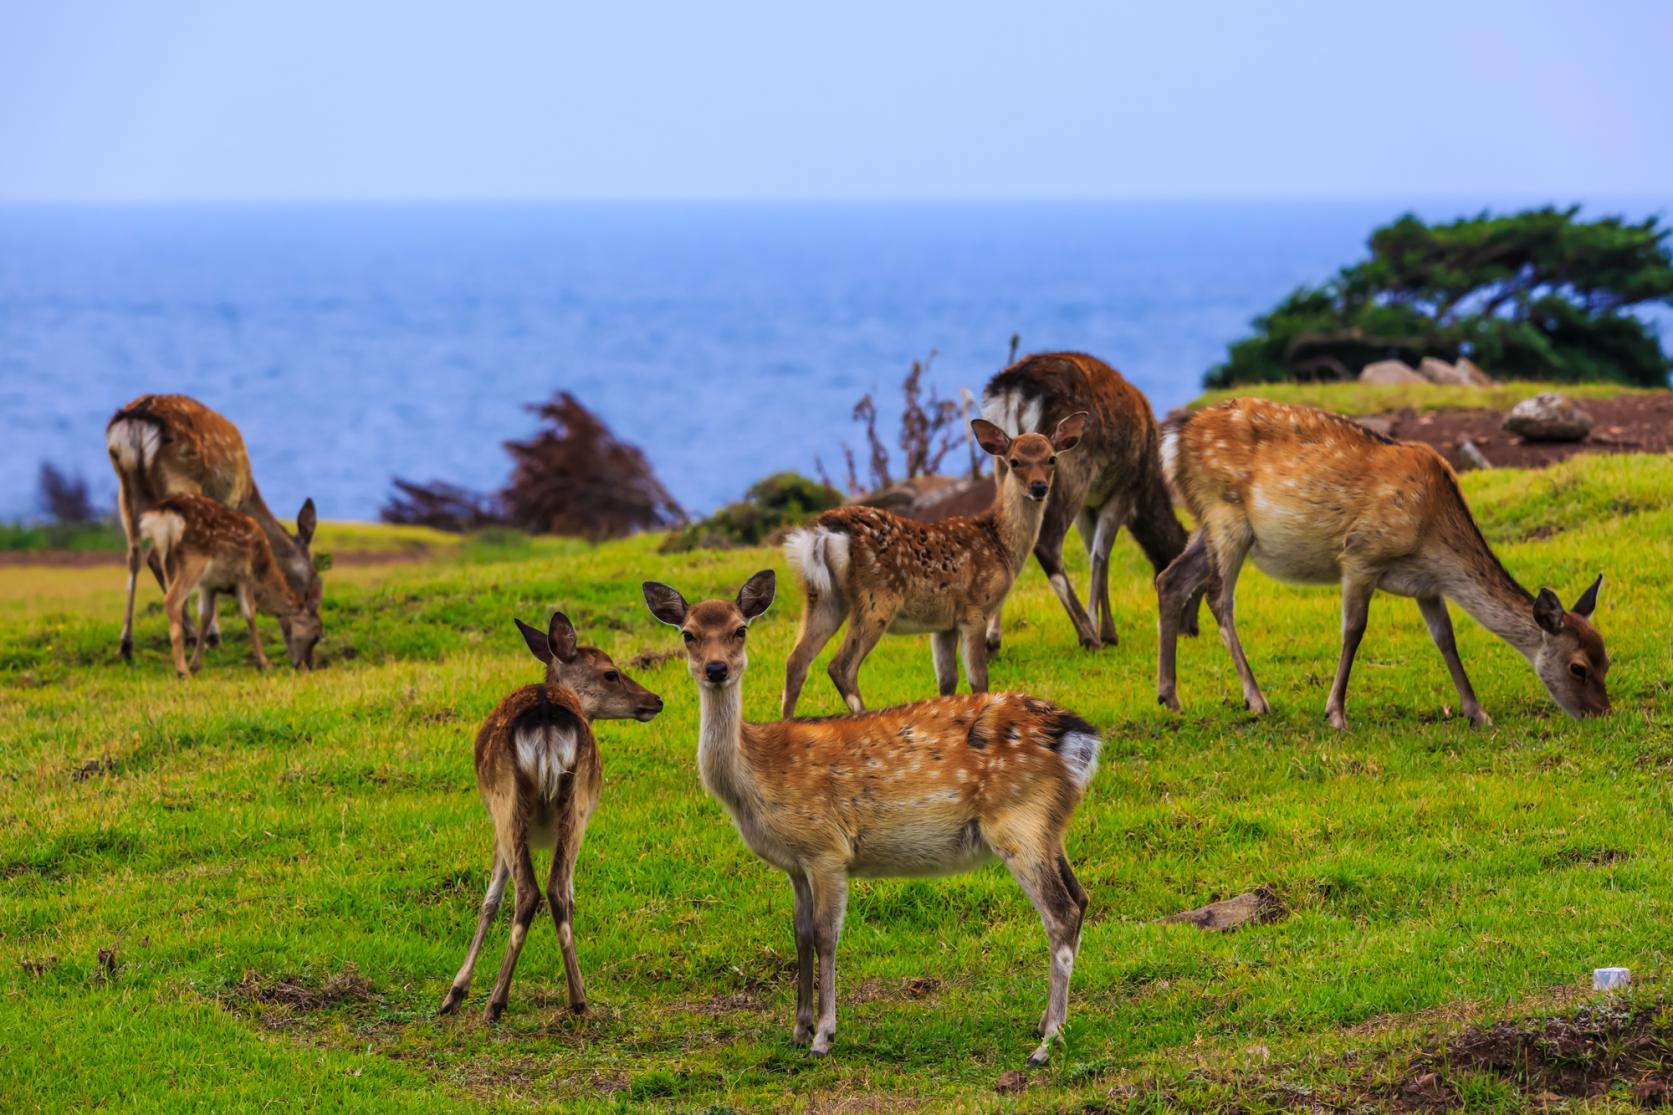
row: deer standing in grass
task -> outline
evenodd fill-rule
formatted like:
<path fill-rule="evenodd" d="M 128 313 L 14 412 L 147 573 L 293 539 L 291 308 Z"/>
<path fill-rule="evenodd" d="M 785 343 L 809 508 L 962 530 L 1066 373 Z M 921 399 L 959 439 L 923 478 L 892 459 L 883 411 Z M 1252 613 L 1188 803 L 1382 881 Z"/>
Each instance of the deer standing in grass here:
<path fill-rule="evenodd" d="M 980 446 L 1004 462 L 996 477 L 994 505 L 979 514 L 923 524 L 872 507 L 852 506 L 824 512 L 808 527 L 789 534 L 783 550 L 801 578 L 805 601 L 798 640 L 787 662 L 781 714 L 792 717 L 811 662 L 846 619 L 849 631 L 827 670 L 851 711 L 864 708 L 858 685 L 859 667 L 884 633 L 930 633 L 939 693 L 950 696 L 957 689 L 957 650 L 962 642 L 966 678 L 973 693 L 987 691 L 986 633 L 1035 543 L 1058 461 L 1079 443 L 1086 415 L 1077 412 L 1059 420 L 1051 437 L 1029 432 L 1013 438 L 988 420 L 976 419 L 970 424 Z"/>
<path fill-rule="evenodd" d="M 1234 592 L 1246 556 L 1271 576 L 1290 581 L 1341 584 L 1343 648 L 1325 710 L 1331 725 L 1344 729 L 1347 680 L 1376 589 L 1415 599 L 1457 689 L 1464 714 L 1476 725 L 1489 724 L 1458 657 L 1446 600 L 1450 599 L 1523 654 L 1558 705 L 1575 718 L 1609 711 L 1605 680 L 1611 662 L 1591 621 L 1602 576 L 1567 610 L 1549 588 L 1532 597 L 1502 566 L 1481 533 L 1445 460 L 1427 445 L 1394 441 L 1344 418 L 1309 408 L 1244 398 L 1211 406 L 1168 425 L 1162 447 L 1165 469 L 1199 524 L 1185 551 L 1157 579 L 1160 600 L 1158 701 L 1176 711 L 1175 646 L 1183 612 L 1204 588 L 1242 684 L 1246 707 L 1258 715 L 1270 709 L 1243 655 L 1234 622 Z"/>
<path fill-rule="evenodd" d="M 733 600 L 710 600 L 691 605 L 670 586 L 647 581 L 643 594 L 654 617 L 680 630 L 701 703 L 697 763 L 704 787 L 729 811 L 742 838 L 758 857 L 787 873 L 793 888 L 798 970 L 795 1041 L 827 1054 L 835 1035 L 835 955 L 851 876 L 931 876 L 967 870 L 997 857 L 1004 862 L 1036 909 L 1047 931 L 1052 955 L 1048 1004 L 1037 1029 L 1041 1040 L 1029 1063 L 1043 1065 L 1065 1022 L 1070 978 L 1089 899 L 1064 855 L 1063 833 L 1095 772 L 1101 737 L 1088 722 L 1045 700 L 1012 693 L 946 696 L 888 709 L 820 719 L 743 722 L 741 686 L 749 624 L 769 608 L 776 588 L 772 571 L 751 576 Z M 813 1000 L 815 956 L 819 963 L 817 1024 Z"/>
<path fill-rule="evenodd" d="M 204 495 L 250 517 L 260 526 L 292 591 L 306 596 L 318 578 L 308 549 L 317 521 L 312 499 L 305 501 L 298 515 L 296 536 L 289 534 L 268 509 L 255 484 L 243 438 L 234 424 L 195 400 L 181 395 L 144 395 L 118 410 L 106 427 L 107 448 L 119 480 L 119 512 L 127 540 L 128 584 L 120 651 L 124 660 L 132 660 L 133 616 L 140 557 L 139 517 L 162 500 L 176 494 Z M 220 638 L 212 594 L 205 601 L 203 612 L 209 618 L 201 636 L 214 645 Z M 160 585 L 166 588 L 162 569 L 154 554 L 149 563 Z M 187 638 L 195 636 L 188 621 Z"/>
<path fill-rule="evenodd" d="M 1177 519 L 1163 478 L 1156 421 L 1145 396 L 1106 363 L 1086 354 L 1066 352 L 1031 355 L 994 376 L 983 392 L 983 417 L 1011 435 L 1049 430 L 1074 412 L 1089 413 L 1078 451 L 1059 464 L 1034 548 L 1035 556 L 1068 615 L 1083 648 L 1093 649 L 1118 643 L 1108 591 L 1109 559 L 1116 533 L 1126 526 L 1158 574 L 1184 550 L 1188 535 Z M 1073 590 L 1062 564 L 1063 546 L 1070 526 L 1076 524 L 1091 560 L 1088 600 L 1094 612 L 1090 617 Z M 1001 638 L 1001 609 L 995 609 L 988 630 L 988 653 L 997 651 Z M 1186 619 L 1188 635 L 1197 633 L 1195 608 Z M 996 478 L 1008 467 L 1002 456 L 996 464 Z"/>
<path fill-rule="evenodd" d="M 252 650 L 259 670 L 269 667 L 256 619 L 258 611 L 278 619 L 292 666 L 311 670 L 313 650 L 323 632 L 319 615 L 322 584 L 316 577 L 305 594 L 296 593 L 281 571 L 266 536 L 256 521 L 211 499 L 196 495 L 175 495 L 161 501 L 140 515 L 138 535 L 149 541 L 165 582 L 164 611 L 168 622 L 174 665 L 182 680 L 199 668 L 206 639 L 196 640 L 189 668 L 184 654 L 187 603 L 194 592 L 200 593 L 200 624 L 210 622 L 216 592 L 234 593 L 249 629 Z"/>
<path fill-rule="evenodd" d="M 503 964 L 484 1012 L 484 1021 L 494 1023 L 505 1009 L 517 960 L 542 899 L 531 860 L 531 847 L 550 848 L 552 855 L 546 890 L 562 952 L 570 1008 L 579 1015 L 587 1012 L 584 986 L 576 956 L 572 929 L 574 866 L 601 788 L 601 763 L 590 723 L 602 719 L 652 720 L 662 709 L 662 700 L 621 672 L 603 650 L 579 645 L 571 621 L 561 612 L 553 614 L 546 633 L 516 621 L 532 654 L 546 666 L 545 682 L 520 688 L 501 700 L 480 727 L 474 753 L 478 790 L 494 824 L 494 853 L 491 877 L 468 952 L 437 1013 L 453 1013 L 467 996 L 477 959 L 510 879 L 515 881 L 514 918 Z"/>

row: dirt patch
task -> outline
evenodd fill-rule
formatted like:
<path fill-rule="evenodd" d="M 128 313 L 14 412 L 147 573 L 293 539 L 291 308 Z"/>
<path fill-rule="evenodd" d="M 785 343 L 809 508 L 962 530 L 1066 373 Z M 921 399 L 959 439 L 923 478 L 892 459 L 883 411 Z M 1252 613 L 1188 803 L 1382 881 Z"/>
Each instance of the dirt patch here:
<path fill-rule="evenodd" d="M 220 1004 L 233 1012 L 253 1017 L 265 1027 L 282 1029 L 300 1016 L 347 1004 L 375 1003 L 382 1000 L 371 983 L 350 964 L 321 982 L 307 978 L 291 976 L 276 978 L 266 977 L 252 969 L 247 969 L 239 983 L 226 989 L 218 998 Z"/>
<path fill-rule="evenodd" d="M 843 1000 L 855 1002 L 887 1001 L 896 1002 L 927 999 L 938 994 L 942 987 L 942 980 L 931 975 L 892 980 L 867 979 L 856 984 L 851 991 L 842 992 Z"/>
<path fill-rule="evenodd" d="M 647 649 L 640 651 L 631 657 L 627 663 L 628 668 L 634 670 L 647 670 L 683 655 L 685 651 L 676 649 L 662 650 L 653 650 Z"/>
<path fill-rule="evenodd" d="M 1250 892 L 1227 899 L 1215 901 L 1206 906 L 1173 914 L 1159 919 L 1162 924 L 1185 923 L 1207 930 L 1224 932 L 1253 924 L 1257 925 L 1279 920 L 1288 915 L 1288 910 L 1276 894 L 1264 885 Z"/>
<path fill-rule="evenodd" d="M 1466 440 L 1473 442 L 1493 467 L 1540 468 L 1578 454 L 1592 452 L 1639 452 L 1664 453 L 1673 449 L 1673 391 L 1602 399 L 1578 399 L 1579 404 L 1594 417 L 1593 431 L 1583 440 L 1571 442 L 1531 442 L 1501 430 L 1504 413 L 1494 409 L 1444 409 L 1421 413 L 1411 407 L 1365 420 L 1367 424 L 1398 439 L 1423 442 L 1434 446 L 1457 468 L 1468 467 L 1459 449 Z"/>

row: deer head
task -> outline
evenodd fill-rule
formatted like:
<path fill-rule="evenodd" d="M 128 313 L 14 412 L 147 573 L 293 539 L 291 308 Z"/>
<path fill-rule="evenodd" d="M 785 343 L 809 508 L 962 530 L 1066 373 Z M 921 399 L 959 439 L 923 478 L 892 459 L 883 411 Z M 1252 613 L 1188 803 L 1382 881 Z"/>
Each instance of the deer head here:
<path fill-rule="evenodd" d="M 689 671 L 698 684 L 720 688 L 737 683 L 747 665 L 745 642 L 749 624 L 768 609 L 776 592 L 776 575 L 771 569 L 755 573 L 742 587 L 734 600 L 708 600 L 689 606 L 681 594 L 670 586 L 655 582 L 644 582 L 643 591 L 648 607 L 656 618 L 681 630 L 685 645 Z"/>
<path fill-rule="evenodd" d="M 1536 672 L 1551 695 L 1568 714 L 1576 718 L 1601 715 L 1611 710 L 1604 679 L 1610 666 L 1602 638 L 1590 622 L 1602 579 L 1601 574 L 1569 610 L 1565 610 L 1558 596 L 1548 588 L 1541 589 L 1533 605 L 1534 618 L 1542 633 L 1541 644 L 1534 658 Z"/>
<path fill-rule="evenodd" d="M 518 619 L 516 623 L 533 655 L 546 664 L 547 683 L 564 685 L 575 693 L 588 720 L 630 719 L 648 723 L 664 708 L 661 698 L 632 679 L 618 668 L 608 654 L 595 647 L 577 645 L 577 633 L 565 613 L 554 612 L 548 630 L 544 633 Z"/>
<path fill-rule="evenodd" d="M 294 668 L 305 671 L 311 670 L 314 649 L 324 632 L 319 612 L 323 593 L 323 583 L 316 575 L 311 581 L 303 597 L 301 610 L 279 620 L 289 659 Z"/>
<path fill-rule="evenodd" d="M 978 443 L 987 452 L 1000 459 L 1004 467 L 998 470 L 1000 483 L 1014 484 L 1029 499 L 1040 502 L 1047 498 L 1057 462 L 1057 454 L 1072 450 L 1081 439 L 1088 413 L 1081 410 L 1061 420 L 1050 437 L 1037 433 L 1024 433 L 1013 438 L 998 426 L 984 419 L 973 419 L 970 425 Z"/>

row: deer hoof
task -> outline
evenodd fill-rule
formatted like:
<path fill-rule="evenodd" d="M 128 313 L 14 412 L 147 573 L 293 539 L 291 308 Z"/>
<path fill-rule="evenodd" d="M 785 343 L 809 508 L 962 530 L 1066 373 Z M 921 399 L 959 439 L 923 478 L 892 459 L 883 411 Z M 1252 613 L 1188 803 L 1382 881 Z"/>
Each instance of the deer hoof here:
<path fill-rule="evenodd" d="M 1327 710 L 1327 719 L 1331 727 L 1337 730 L 1346 730 L 1348 727 L 1348 722 L 1343 711 L 1335 709 Z"/>
<path fill-rule="evenodd" d="M 484 1011 L 483 1018 L 484 1023 L 491 1025 L 498 1023 L 505 1008 L 505 1003 L 490 1001 Z"/>
<path fill-rule="evenodd" d="M 583 1001 L 576 1003 L 571 1003 L 569 1007 L 571 1013 L 577 1017 L 583 1018 L 587 1018 L 591 1016 L 590 1008 L 587 1002 Z"/>
<path fill-rule="evenodd" d="M 1049 1063 L 1049 1050 L 1046 1046 L 1042 1046 L 1030 1055 L 1026 1063 L 1028 1067 L 1033 1068 L 1043 1067 Z"/>
<path fill-rule="evenodd" d="M 1472 725 L 1481 728 L 1487 728 L 1492 726 L 1493 722 L 1490 716 L 1483 710 L 1477 708 L 1468 712 L 1467 715 Z"/>
<path fill-rule="evenodd" d="M 451 987 L 437 1011 L 437 1015 L 447 1015 L 455 1012 L 466 996 L 465 988 Z"/>
<path fill-rule="evenodd" d="M 131 639 L 124 639 L 120 642 L 119 649 L 119 655 L 124 662 L 131 664 L 133 655 L 133 644 Z"/>
<path fill-rule="evenodd" d="M 1270 706 L 1262 695 L 1254 697 L 1245 697 L 1244 703 L 1247 711 L 1255 716 L 1261 716 L 1270 712 Z"/>
<path fill-rule="evenodd" d="M 1173 712 L 1178 713 L 1182 711 L 1181 705 L 1176 695 L 1172 693 L 1159 694 L 1157 698 L 1157 703 Z"/>
<path fill-rule="evenodd" d="M 798 1024 L 793 1031 L 793 1044 L 800 1047 L 809 1045 L 813 1039 L 814 1031 L 811 1024 Z"/>

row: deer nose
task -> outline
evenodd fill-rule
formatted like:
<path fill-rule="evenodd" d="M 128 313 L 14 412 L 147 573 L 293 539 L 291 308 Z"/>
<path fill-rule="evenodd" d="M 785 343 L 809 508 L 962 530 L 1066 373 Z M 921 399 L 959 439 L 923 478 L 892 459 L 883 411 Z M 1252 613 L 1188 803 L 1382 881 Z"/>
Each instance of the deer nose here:
<path fill-rule="evenodd" d="M 1032 481 L 1029 486 L 1030 495 L 1037 500 L 1045 498 L 1048 492 L 1048 484 L 1044 481 Z"/>
<path fill-rule="evenodd" d="M 718 684 L 726 681 L 728 669 L 724 662 L 716 661 L 708 661 L 705 666 L 705 675 L 710 682 Z"/>

